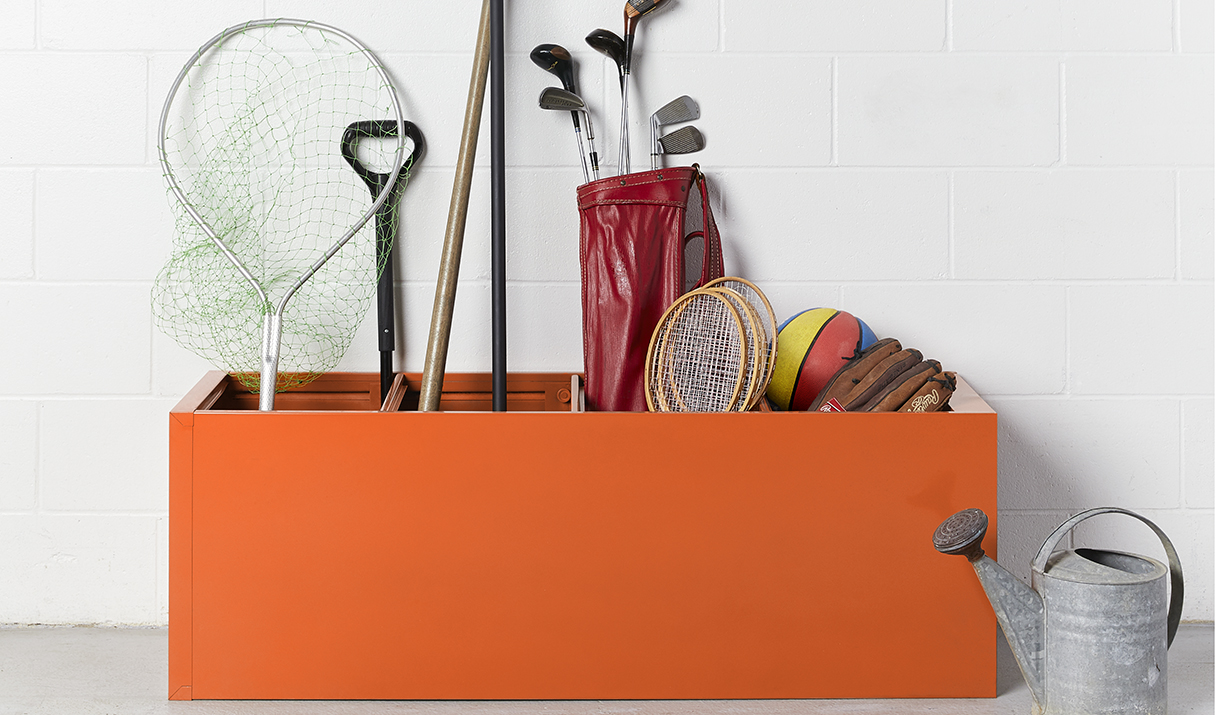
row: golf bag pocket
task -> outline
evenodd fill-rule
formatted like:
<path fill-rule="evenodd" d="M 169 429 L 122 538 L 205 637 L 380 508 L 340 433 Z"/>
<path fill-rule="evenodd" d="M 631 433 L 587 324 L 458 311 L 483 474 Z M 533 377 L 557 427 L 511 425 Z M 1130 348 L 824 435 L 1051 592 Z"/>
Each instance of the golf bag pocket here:
<path fill-rule="evenodd" d="M 724 274 L 720 241 L 709 204 L 705 177 L 698 166 L 667 168 L 602 179 L 578 187 L 577 196 L 581 219 L 580 250 L 584 365 L 586 380 L 586 405 L 593 411 L 647 411 L 643 379 L 647 349 L 652 334 L 663 313 L 680 295 Z"/>

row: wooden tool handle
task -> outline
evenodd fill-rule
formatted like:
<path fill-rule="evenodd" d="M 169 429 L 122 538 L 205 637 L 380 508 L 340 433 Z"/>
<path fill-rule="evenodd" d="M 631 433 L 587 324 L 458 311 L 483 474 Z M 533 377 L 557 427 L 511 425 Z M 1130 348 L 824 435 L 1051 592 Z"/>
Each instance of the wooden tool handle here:
<path fill-rule="evenodd" d="M 453 312 L 470 191 L 490 58 L 490 0 L 484 0 L 466 108 L 463 130 L 444 241 L 423 372 L 419 411 L 437 411 L 439 407 Z"/>

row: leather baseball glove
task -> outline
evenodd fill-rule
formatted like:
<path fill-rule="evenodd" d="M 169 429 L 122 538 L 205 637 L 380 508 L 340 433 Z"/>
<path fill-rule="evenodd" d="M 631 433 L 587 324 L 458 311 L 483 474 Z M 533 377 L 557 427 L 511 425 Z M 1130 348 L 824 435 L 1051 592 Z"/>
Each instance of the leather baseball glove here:
<path fill-rule="evenodd" d="M 943 371 L 938 361 L 924 358 L 920 351 L 911 348 L 903 349 L 899 342 L 891 337 L 881 340 L 848 360 L 826 385 L 809 409 L 827 412 L 850 411 L 885 412 L 931 412 L 945 409 L 956 384 L 956 373 Z"/>

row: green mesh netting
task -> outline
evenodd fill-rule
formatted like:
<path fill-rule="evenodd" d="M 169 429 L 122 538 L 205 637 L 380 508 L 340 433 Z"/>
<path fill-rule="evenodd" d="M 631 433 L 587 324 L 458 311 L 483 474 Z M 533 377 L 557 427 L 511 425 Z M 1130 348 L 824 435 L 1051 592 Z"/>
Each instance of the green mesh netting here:
<path fill-rule="evenodd" d="M 151 298 L 156 325 L 183 346 L 237 376 L 251 391 L 259 391 L 264 317 L 284 302 L 277 391 L 300 385 L 337 366 L 370 306 L 389 246 L 378 247 L 370 220 L 292 294 L 293 287 L 350 231 L 363 221 L 375 203 L 369 189 L 340 155 L 344 130 L 355 121 L 400 117 L 395 95 L 371 58 L 344 35 L 324 26 L 252 23 L 223 33 L 192 60 L 167 101 L 160 140 L 176 224 L 172 255 L 155 280 Z M 369 169 L 391 172 L 404 140 L 361 141 L 357 158 Z M 172 191 L 175 181 L 184 198 L 258 284 L 264 295 L 246 278 Z"/>

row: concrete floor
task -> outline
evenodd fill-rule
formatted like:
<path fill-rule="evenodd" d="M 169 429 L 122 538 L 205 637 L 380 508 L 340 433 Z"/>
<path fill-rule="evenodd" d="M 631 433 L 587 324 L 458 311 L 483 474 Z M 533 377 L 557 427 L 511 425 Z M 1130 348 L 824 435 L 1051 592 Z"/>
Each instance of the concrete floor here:
<path fill-rule="evenodd" d="M 501 702 L 297 701 L 167 701 L 167 631 L 163 629 L 0 627 L 0 715 L 367 715 L 387 713 L 415 713 L 421 715 L 525 715 L 558 713 L 580 715 L 805 715 L 881 713 L 903 715 L 910 713 L 1028 715 L 1032 699 L 1002 638 L 999 642 L 998 698 L 958 700 L 762 700 L 703 701 L 507 701 Z M 1214 713 L 1214 625 L 1184 624 L 1170 653 L 1170 713 L 1177 715 Z"/>

